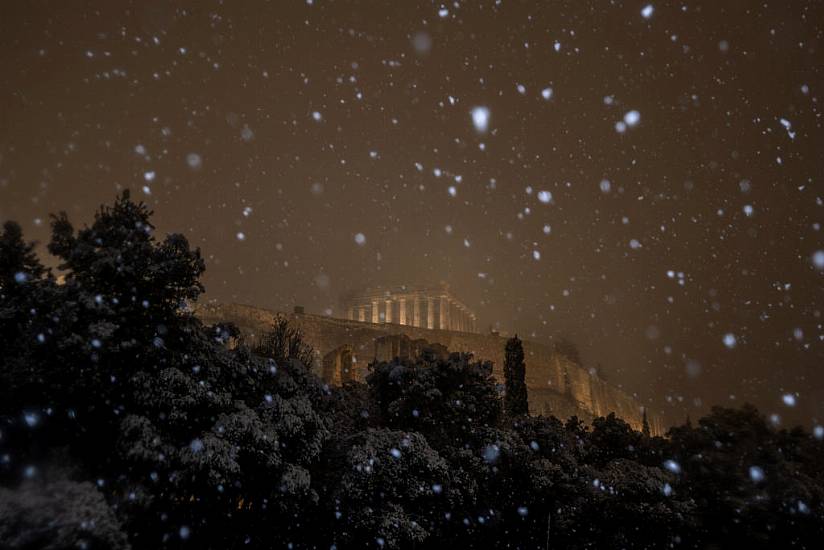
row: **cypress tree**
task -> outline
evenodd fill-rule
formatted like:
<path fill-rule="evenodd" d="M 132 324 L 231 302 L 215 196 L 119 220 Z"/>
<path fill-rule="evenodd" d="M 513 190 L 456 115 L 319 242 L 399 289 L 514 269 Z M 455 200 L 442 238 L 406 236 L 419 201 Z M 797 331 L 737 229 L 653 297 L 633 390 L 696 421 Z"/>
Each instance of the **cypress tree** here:
<path fill-rule="evenodd" d="M 528 415 L 528 402 L 527 389 L 525 381 L 525 367 L 522 341 L 516 336 L 507 341 L 505 352 L 505 361 L 504 368 L 505 386 L 504 409 L 510 417 Z"/>
<path fill-rule="evenodd" d="M 642 413 L 643 411 L 642 422 L 642 431 L 643 435 L 649 437 L 651 433 L 647 415 L 646 410 L 644 406 Z"/>

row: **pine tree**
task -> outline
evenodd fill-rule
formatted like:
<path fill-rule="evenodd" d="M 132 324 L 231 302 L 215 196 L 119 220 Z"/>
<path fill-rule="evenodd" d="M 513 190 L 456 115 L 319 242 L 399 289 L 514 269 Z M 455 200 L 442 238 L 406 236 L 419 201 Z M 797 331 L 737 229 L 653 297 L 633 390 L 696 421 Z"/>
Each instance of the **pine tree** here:
<path fill-rule="evenodd" d="M 504 366 L 505 388 L 504 407 L 507 414 L 511 417 L 528 415 L 528 399 L 525 378 L 525 367 L 522 341 L 516 336 L 507 341 L 505 352 L 505 362 Z"/>

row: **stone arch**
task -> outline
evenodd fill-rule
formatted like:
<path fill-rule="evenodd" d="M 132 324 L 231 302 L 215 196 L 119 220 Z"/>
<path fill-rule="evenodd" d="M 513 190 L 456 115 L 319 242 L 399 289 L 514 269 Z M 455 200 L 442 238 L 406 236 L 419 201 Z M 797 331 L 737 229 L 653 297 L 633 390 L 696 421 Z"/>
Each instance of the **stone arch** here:
<path fill-rule="evenodd" d="M 327 353 L 323 358 L 322 363 L 322 377 L 324 381 L 332 385 L 341 385 L 346 382 L 355 380 L 353 356 L 353 348 L 351 344 L 344 344 Z"/>

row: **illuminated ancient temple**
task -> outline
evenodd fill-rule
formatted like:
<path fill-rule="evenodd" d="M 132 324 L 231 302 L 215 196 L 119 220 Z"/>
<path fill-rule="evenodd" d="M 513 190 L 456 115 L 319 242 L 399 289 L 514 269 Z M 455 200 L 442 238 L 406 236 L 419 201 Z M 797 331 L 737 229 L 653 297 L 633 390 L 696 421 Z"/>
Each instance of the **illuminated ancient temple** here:
<path fill-rule="evenodd" d="M 302 339 L 314 349 L 313 371 L 327 383 L 336 386 L 355 381 L 363 382 L 369 374 L 370 365 L 377 361 L 416 360 L 424 349 L 431 351 L 471 353 L 476 360 L 493 362 L 493 374 L 500 383 L 504 380 L 503 370 L 507 337 L 491 331 L 481 332 L 477 330 L 476 316 L 443 285 L 413 287 L 409 286 L 373 288 L 351 293 L 343 298 L 345 318 L 307 313 L 299 306 L 290 314 L 238 304 L 201 303 L 197 308 L 197 316 L 207 324 L 231 322 L 251 341 L 266 333 L 283 317 L 301 331 Z M 560 418 L 575 416 L 586 421 L 614 412 L 638 431 L 643 427 L 644 406 L 635 399 L 602 379 L 562 353 L 548 341 L 541 342 L 524 339 L 523 346 L 526 365 L 525 377 L 529 394 L 529 407 L 532 414 L 554 415 Z M 664 434 L 664 425 L 657 415 L 647 414 L 652 434 Z"/>
<path fill-rule="evenodd" d="M 364 322 L 396 324 L 422 328 L 472 333 L 477 332 L 477 318 L 474 312 L 454 296 L 446 284 L 431 286 L 406 286 L 370 288 L 348 294 L 343 301 L 347 319 Z"/>

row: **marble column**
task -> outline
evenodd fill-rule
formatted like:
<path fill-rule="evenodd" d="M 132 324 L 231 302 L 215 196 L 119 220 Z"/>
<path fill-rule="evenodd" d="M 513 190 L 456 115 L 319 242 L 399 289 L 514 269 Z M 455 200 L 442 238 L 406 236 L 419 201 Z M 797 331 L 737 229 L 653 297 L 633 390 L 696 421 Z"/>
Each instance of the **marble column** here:
<path fill-rule="evenodd" d="M 385 302 L 385 323 L 392 323 L 392 300 L 390 299 L 386 299 Z"/>
<path fill-rule="evenodd" d="M 371 317 L 372 321 L 371 322 L 376 324 L 379 323 L 379 311 L 378 306 L 379 302 L 377 300 L 373 300 L 371 303 Z"/>
<path fill-rule="evenodd" d="M 399 307 L 399 317 L 398 322 L 402 325 L 407 325 L 407 319 L 406 300 L 405 296 L 398 299 Z"/>
<path fill-rule="evenodd" d="M 435 329 L 434 304 L 434 297 L 427 297 L 427 329 Z"/>
<path fill-rule="evenodd" d="M 413 297 L 413 320 L 412 324 L 416 327 L 421 327 L 421 321 L 420 300 L 417 295 Z"/>
<path fill-rule="evenodd" d="M 447 296 L 441 296 L 440 298 L 439 325 L 440 330 L 450 330 L 449 300 Z"/>
<path fill-rule="evenodd" d="M 354 314 L 354 308 L 351 306 L 350 305 L 347 309 L 347 319 L 349 320 L 353 320 L 355 319 Z"/>
<path fill-rule="evenodd" d="M 362 305 L 358 307 L 358 321 L 365 322 L 366 320 L 366 306 Z"/>

